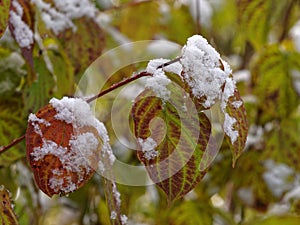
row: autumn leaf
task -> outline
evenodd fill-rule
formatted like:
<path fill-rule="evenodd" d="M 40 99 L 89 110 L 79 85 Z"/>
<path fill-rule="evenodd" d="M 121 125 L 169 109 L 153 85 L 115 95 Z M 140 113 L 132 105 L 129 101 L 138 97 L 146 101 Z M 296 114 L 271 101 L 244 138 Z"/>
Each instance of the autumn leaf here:
<path fill-rule="evenodd" d="M 11 200 L 9 191 L 5 189 L 5 188 L 2 184 L 0 187 L 0 223 L 3 225 L 18 225 L 19 223 L 16 215 L 13 209 L 13 206 Z"/>
<path fill-rule="evenodd" d="M 9 24 L 9 28 L 13 37 L 21 48 L 22 54 L 28 64 L 33 71 L 33 53 L 34 39 L 33 35 L 34 29 L 34 14 L 31 8 L 30 2 L 27 0 L 13 0 L 11 4 L 10 13 Z"/>
<path fill-rule="evenodd" d="M 49 104 L 42 108 L 35 114 L 30 114 L 26 136 L 26 150 L 27 158 L 33 171 L 36 183 L 41 190 L 50 197 L 55 194 L 64 195 L 74 191 L 81 187 L 91 178 L 98 166 L 99 159 L 101 150 L 107 143 L 105 131 L 99 121 L 94 118 L 91 113 L 88 104 L 82 100 L 76 99 L 63 98 L 62 100 L 52 99 Z"/>
<path fill-rule="evenodd" d="M 134 129 L 138 142 L 138 158 L 145 166 L 151 178 L 164 192 L 167 196 L 169 203 L 182 197 L 194 188 L 201 180 L 207 171 L 207 166 L 204 170 L 200 170 L 200 164 L 210 136 L 210 122 L 204 113 L 199 113 L 193 108 L 186 110 L 181 110 L 185 100 L 182 96 L 183 92 L 177 89 L 173 93 L 171 102 L 165 102 L 161 99 L 156 97 L 150 90 L 146 90 L 136 98 L 135 102 L 132 109 L 132 115 L 134 122 Z"/>
<path fill-rule="evenodd" d="M 74 32 L 71 28 L 64 31 L 58 35 L 59 40 L 62 46 L 69 58 L 75 70 L 76 75 L 81 73 L 98 57 L 99 57 L 104 47 L 105 40 L 104 39 L 104 32 L 100 27 L 93 19 L 87 18 L 81 18 L 74 21 L 75 26 L 77 27 L 77 31 Z M 84 44 L 77 44 L 82 43 Z"/>
<path fill-rule="evenodd" d="M 242 153 L 244 149 L 248 133 L 248 122 L 247 120 L 245 107 L 243 101 L 240 96 L 239 92 L 236 88 L 234 91 L 234 95 L 229 98 L 227 104 L 226 109 L 225 109 L 229 116 L 235 120 L 235 122 L 233 125 L 233 130 L 238 133 L 237 138 L 232 144 L 231 142 L 230 146 L 232 151 L 233 160 L 232 161 L 232 165 L 234 166 L 236 162 L 236 161 L 240 156 Z M 226 136 L 229 142 L 229 144 L 231 140 L 229 135 L 225 133 Z"/>

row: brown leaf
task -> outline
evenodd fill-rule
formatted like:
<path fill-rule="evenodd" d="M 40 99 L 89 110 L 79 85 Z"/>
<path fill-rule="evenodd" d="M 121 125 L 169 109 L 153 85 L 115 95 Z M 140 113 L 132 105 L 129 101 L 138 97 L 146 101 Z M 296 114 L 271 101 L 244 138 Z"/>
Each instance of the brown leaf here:
<path fill-rule="evenodd" d="M 99 134 L 95 127 L 89 126 L 82 126 L 84 127 L 74 129 L 72 123 L 67 123 L 64 121 L 56 119 L 57 112 L 50 103 L 37 112 L 33 117 L 34 119 L 29 120 L 28 127 L 26 133 L 26 144 L 27 158 L 34 173 L 35 180 L 39 188 L 50 197 L 55 194 L 64 195 L 74 191 L 83 186 L 93 175 L 98 162 L 101 143 L 99 142 L 97 149 L 94 149 L 88 157 L 75 148 L 73 148 L 70 141 L 82 134 L 91 133 L 99 140 Z"/>

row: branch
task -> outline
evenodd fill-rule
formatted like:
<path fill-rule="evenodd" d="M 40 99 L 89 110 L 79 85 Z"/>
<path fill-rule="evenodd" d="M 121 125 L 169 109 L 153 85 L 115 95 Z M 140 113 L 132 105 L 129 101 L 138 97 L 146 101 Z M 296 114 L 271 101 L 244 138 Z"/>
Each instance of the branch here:
<path fill-rule="evenodd" d="M 142 72 L 137 74 L 131 77 L 125 79 L 113 85 L 107 89 L 103 91 L 102 91 L 96 95 L 87 100 L 86 99 L 87 103 L 89 103 L 102 96 L 122 86 L 129 83 L 142 77 L 149 76 L 150 76 L 154 75 L 145 71 Z"/>
<path fill-rule="evenodd" d="M 17 144 L 23 140 L 24 138 L 25 140 L 25 135 L 22 135 L 22 136 L 18 138 L 13 140 L 11 143 L 6 146 L 2 146 L 0 149 L 0 154 L 3 153 L 13 146 Z"/>

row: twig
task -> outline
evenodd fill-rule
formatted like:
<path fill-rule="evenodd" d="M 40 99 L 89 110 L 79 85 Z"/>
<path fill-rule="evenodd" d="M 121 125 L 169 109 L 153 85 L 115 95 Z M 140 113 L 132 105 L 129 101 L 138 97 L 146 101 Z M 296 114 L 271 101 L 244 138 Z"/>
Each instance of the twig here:
<path fill-rule="evenodd" d="M 171 60 L 157 67 L 157 69 L 161 69 L 170 65 L 176 62 L 180 61 L 181 57 L 179 57 L 173 60 Z"/>
<path fill-rule="evenodd" d="M 6 146 L 1 147 L 0 150 L 0 154 L 3 153 L 13 146 L 17 144 L 23 140 L 24 138 L 25 140 L 25 135 L 22 135 L 22 136 L 18 138 L 13 140 L 11 143 Z"/>
<path fill-rule="evenodd" d="M 129 83 L 142 77 L 149 76 L 150 76 L 154 75 L 145 71 L 142 72 L 137 74 L 133 76 L 123 80 L 113 85 L 107 89 L 103 91 L 102 91 L 96 95 L 87 100 L 85 100 L 89 103 L 102 96 L 122 86 Z"/>

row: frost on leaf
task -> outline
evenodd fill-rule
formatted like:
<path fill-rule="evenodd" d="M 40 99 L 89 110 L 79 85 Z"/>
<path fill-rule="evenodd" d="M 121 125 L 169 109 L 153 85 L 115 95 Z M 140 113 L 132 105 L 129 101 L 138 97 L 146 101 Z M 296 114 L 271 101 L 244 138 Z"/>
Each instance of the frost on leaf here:
<path fill-rule="evenodd" d="M 41 109 L 35 114 L 30 114 L 28 121 L 28 127 L 26 133 L 26 144 L 27 158 L 34 173 L 35 180 L 40 189 L 50 197 L 55 194 L 65 195 L 76 190 L 85 184 L 92 176 L 97 168 L 102 155 L 108 156 L 111 165 L 115 159 L 111 151 L 108 141 L 109 141 L 106 130 L 103 124 L 96 119 L 91 113 L 89 105 L 84 101 L 80 99 L 70 98 L 65 97 L 60 100 L 53 98 L 50 103 Z"/>

